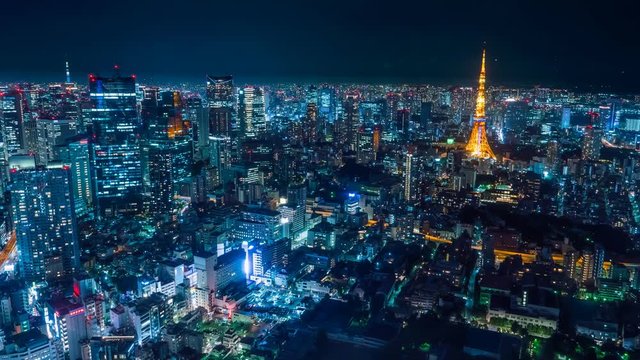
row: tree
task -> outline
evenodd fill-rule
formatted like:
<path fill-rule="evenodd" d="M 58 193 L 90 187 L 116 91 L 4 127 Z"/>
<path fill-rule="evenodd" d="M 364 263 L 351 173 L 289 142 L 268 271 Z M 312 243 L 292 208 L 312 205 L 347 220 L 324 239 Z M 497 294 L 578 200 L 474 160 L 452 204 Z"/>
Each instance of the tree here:
<path fill-rule="evenodd" d="M 522 328 L 517 322 L 512 322 L 511 327 L 511 332 L 515 334 L 521 333 L 520 332 Z"/>

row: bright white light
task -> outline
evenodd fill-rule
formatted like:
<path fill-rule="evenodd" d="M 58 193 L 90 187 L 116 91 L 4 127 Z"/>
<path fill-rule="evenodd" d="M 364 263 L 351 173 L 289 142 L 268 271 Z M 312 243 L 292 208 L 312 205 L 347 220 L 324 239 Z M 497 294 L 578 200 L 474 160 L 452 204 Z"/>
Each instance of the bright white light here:
<path fill-rule="evenodd" d="M 245 276 L 246 279 L 249 279 L 250 270 L 249 265 L 249 253 L 248 248 L 249 248 L 247 240 L 242 242 L 242 247 L 245 251 L 245 259 L 243 265 L 243 269 Z"/>

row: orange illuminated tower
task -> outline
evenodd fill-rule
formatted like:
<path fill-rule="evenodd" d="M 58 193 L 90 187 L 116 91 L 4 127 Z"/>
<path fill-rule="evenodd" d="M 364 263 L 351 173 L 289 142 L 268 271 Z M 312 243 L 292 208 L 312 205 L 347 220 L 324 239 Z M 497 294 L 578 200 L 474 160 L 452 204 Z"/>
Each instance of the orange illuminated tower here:
<path fill-rule="evenodd" d="M 481 70 L 479 80 L 478 90 L 476 102 L 476 107 L 475 111 L 473 128 L 468 142 L 466 146 L 466 151 L 470 157 L 477 158 L 487 159 L 489 158 L 494 159 L 496 158 L 488 143 L 486 135 L 486 121 L 485 106 L 486 102 L 485 93 L 485 83 L 486 79 L 485 66 L 485 50 L 483 50 Z"/>

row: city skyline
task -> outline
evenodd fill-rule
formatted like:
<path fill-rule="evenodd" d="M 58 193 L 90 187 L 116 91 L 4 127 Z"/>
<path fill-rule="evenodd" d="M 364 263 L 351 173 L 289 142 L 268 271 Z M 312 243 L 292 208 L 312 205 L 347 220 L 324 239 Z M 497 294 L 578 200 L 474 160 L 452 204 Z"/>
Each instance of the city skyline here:
<path fill-rule="evenodd" d="M 0 360 L 389 360 L 566 360 L 640 360 L 640 108 L 639 23 L 624 2 L 523 1 L 290 1 L 116 0 L 104 1 L 11 1 L 2 7 L 3 54 L 0 58 Z"/>

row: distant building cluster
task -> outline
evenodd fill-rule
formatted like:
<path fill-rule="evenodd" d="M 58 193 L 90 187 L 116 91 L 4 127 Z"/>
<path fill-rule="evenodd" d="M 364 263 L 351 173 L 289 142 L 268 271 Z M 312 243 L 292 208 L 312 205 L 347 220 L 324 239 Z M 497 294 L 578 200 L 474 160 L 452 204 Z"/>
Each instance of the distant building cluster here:
<path fill-rule="evenodd" d="M 142 84 L 134 75 L 124 76 L 116 66 L 113 76 L 89 75 L 85 81 L 72 82 L 68 63 L 65 82 L 0 84 L 0 318 L 0 360 L 39 359 L 213 359 L 390 358 L 469 359 L 479 356 L 496 359 L 574 359 L 592 351 L 601 358 L 629 359 L 640 355 L 640 158 L 640 96 L 575 92 L 561 89 L 492 87 L 483 52 L 478 88 L 419 85 L 293 84 L 239 85 L 232 76 L 207 75 L 201 84 L 160 86 Z"/>

